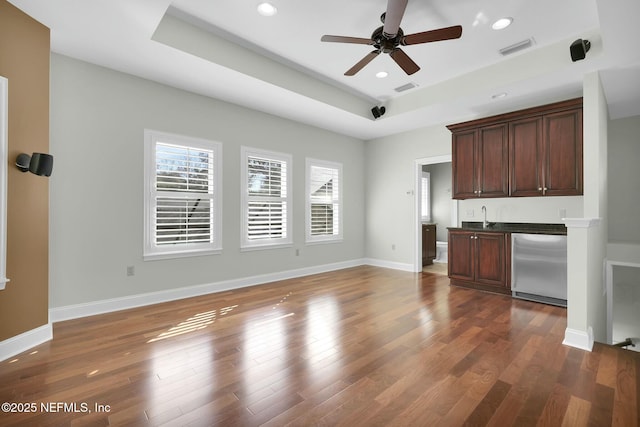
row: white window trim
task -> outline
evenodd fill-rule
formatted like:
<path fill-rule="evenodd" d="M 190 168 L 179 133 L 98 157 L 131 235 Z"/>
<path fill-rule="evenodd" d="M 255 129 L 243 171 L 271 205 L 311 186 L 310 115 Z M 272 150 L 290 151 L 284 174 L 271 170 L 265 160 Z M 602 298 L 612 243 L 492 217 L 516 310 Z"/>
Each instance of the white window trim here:
<path fill-rule="evenodd" d="M 310 158 L 306 158 L 305 189 L 306 198 L 305 199 L 305 244 L 312 244 L 335 243 L 343 241 L 343 231 L 344 227 L 343 218 L 343 169 L 341 163 L 334 162 Z M 337 202 L 338 206 L 338 225 L 339 229 L 337 234 L 315 236 L 311 234 L 311 193 L 310 189 L 311 175 L 311 170 L 312 166 L 334 169 L 338 170 L 338 198 Z"/>
<path fill-rule="evenodd" d="M 422 171 L 420 183 L 421 198 L 420 199 L 421 204 L 420 207 L 420 213 L 422 222 L 431 222 L 431 209 L 430 172 Z M 429 185 L 425 186 L 424 184 L 425 179 Z M 426 216 L 424 210 L 428 210 L 427 215 Z"/>
<path fill-rule="evenodd" d="M 289 154 L 241 146 L 241 211 L 241 238 L 240 247 L 241 251 L 245 251 L 286 247 L 291 247 L 293 243 L 292 234 L 292 168 L 292 156 Z M 248 224 L 248 205 L 250 198 L 248 191 L 248 159 L 250 156 L 255 157 L 261 157 L 286 163 L 286 178 L 285 182 L 287 195 L 285 200 L 286 218 L 285 229 L 286 237 L 274 239 L 249 240 L 247 236 Z"/>
<path fill-rule="evenodd" d="M 222 253 L 222 144 L 218 142 L 146 129 L 144 133 L 144 248 L 143 257 L 145 261 L 200 256 Z M 212 243 L 193 243 L 170 247 L 159 247 L 154 244 L 155 234 L 155 196 L 156 146 L 158 142 L 211 150 L 214 152 L 214 171 L 213 224 L 211 224 L 211 231 L 214 237 Z"/>
<path fill-rule="evenodd" d="M 5 284 L 10 281 L 6 276 L 6 261 L 7 249 L 6 244 L 7 230 L 7 171 L 9 163 L 8 160 L 8 80 L 0 75 L 0 160 L 1 164 L 0 169 L 0 290 L 5 289 Z"/>

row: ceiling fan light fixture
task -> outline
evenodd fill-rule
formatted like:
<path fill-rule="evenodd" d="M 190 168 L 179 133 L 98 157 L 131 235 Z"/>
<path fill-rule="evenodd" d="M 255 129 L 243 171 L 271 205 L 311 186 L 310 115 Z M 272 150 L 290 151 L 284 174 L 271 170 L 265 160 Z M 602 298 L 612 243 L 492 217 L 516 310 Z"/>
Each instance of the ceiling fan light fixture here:
<path fill-rule="evenodd" d="M 268 17 L 273 16 L 278 13 L 277 12 L 277 8 L 272 4 L 268 2 L 262 2 L 257 5 L 257 10 L 260 15 Z"/>
<path fill-rule="evenodd" d="M 506 28 L 512 24 L 513 20 L 513 18 L 509 17 L 504 17 L 495 21 L 492 25 L 492 29 L 495 30 L 501 30 Z"/>
<path fill-rule="evenodd" d="M 388 76 L 388 72 L 384 71 L 378 71 L 375 76 L 380 79 L 385 78 Z"/>

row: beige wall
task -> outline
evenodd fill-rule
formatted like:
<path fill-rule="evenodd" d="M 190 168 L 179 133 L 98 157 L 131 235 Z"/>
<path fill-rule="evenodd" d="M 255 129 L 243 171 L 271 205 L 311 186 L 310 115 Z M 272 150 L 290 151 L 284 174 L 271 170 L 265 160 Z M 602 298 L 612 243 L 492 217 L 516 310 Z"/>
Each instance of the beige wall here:
<path fill-rule="evenodd" d="M 18 153 L 49 152 L 49 80 L 50 36 L 49 29 L 31 18 L 4 0 L 0 0 L 0 75 L 9 80 L 8 145 L 9 164 L 2 167 L 8 167 L 7 276 L 10 280 L 5 289 L 0 292 L 0 342 L 48 323 L 48 191 L 49 179 L 18 171 L 13 165 Z"/>

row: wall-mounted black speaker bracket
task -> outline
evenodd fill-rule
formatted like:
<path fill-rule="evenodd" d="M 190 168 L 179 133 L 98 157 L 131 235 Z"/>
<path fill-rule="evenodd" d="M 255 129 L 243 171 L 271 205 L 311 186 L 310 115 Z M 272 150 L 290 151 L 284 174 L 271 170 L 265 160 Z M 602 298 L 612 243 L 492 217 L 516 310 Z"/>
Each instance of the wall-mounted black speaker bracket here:
<path fill-rule="evenodd" d="M 577 39 L 570 46 L 570 53 L 572 61 L 575 62 L 584 59 L 592 44 L 587 40 Z"/>
<path fill-rule="evenodd" d="M 53 155 L 42 153 L 35 153 L 31 156 L 21 152 L 16 159 L 16 165 L 19 170 L 23 172 L 31 171 L 30 172 L 40 176 L 51 176 L 53 165 Z"/>

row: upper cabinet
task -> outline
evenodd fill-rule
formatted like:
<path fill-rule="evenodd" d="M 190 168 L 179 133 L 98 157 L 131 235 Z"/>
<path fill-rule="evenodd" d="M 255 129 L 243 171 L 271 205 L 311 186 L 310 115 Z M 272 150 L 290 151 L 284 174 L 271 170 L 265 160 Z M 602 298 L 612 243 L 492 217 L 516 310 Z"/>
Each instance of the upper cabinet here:
<path fill-rule="evenodd" d="M 583 195 L 583 137 L 582 108 L 551 114 L 543 115 L 543 143 L 544 149 L 543 180 L 543 195 Z"/>
<path fill-rule="evenodd" d="M 501 115 L 448 126 L 452 134 L 453 199 L 480 197 L 535 196 L 581 195 L 583 178 L 582 167 L 582 98 L 562 102 Z"/>
<path fill-rule="evenodd" d="M 475 197 L 508 197 L 508 150 L 507 127 L 504 123 L 459 132 L 453 134 L 452 156 L 453 174 L 453 188 L 454 198 L 461 199 Z"/>

